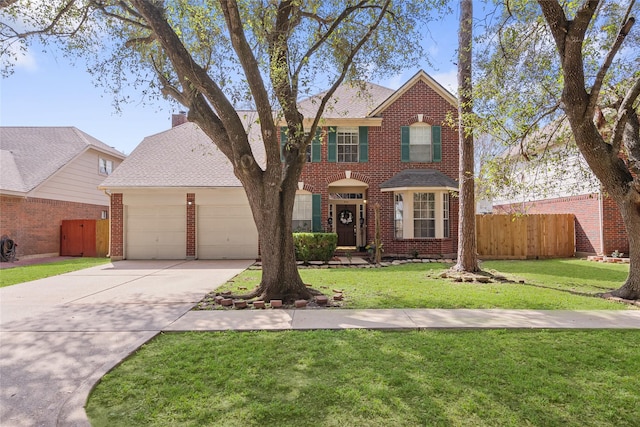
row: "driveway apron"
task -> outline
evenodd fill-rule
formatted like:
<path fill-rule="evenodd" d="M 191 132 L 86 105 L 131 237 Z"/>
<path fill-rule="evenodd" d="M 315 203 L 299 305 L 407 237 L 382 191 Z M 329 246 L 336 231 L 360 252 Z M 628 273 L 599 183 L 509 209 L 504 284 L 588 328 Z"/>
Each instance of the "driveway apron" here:
<path fill-rule="evenodd" d="M 250 266 L 250 261 L 221 260 L 217 261 L 121 261 L 0 289 L 0 426 L 89 426 L 83 406 L 92 387 L 103 375 L 143 344 L 188 312 L 204 295 Z"/>

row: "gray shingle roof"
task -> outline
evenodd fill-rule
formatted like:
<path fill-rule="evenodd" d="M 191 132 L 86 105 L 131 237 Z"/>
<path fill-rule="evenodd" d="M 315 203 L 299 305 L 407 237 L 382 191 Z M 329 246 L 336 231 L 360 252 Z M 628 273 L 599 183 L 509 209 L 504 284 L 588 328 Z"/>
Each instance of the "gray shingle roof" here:
<path fill-rule="evenodd" d="M 240 187 L 241 183 L 234 174 L 232 164 L 210 139 L 196 124 L 189 122 L 152 136 L 146 137 L 115 171 L 101 184 L 99 188 L 150 187 Z M 254 112 L 240 112 L 240 116 L 245 124 L 256 160 L 260 164 L 264 164 L 264 149 L 260 135 L 260 128 L 256 121 L 258 115 Z"/>
<path fill-rule="evenodd" d="M 342 84 L 334 93 L 331 99 L 327 104 L 323 116 L 324 119 L 345 118 L 364 118 L 379 105 L 395 92 L 394 90 L 370 83 L 364 83 L 364 91 L 362 85 Z M 299 109 L 305 118 L 313 118 L 316 114 L 322 98 L 327 92 L 325 91 L 304 100 L 299 103 Z"/>
<path fill-rule="evenodd" d="M 408 169 L 398 173 L 391 178 L 380 185 L 380 189 L 406 188 L 419 187 L 444 188 L 453 188 L 457 189 L 459 187 L 458 182 L 445 175 L 439 171 L 432 169 Z"/>
<path fill-rule="evenodd" d="M 124 154 L 74 127 L 0 127 L 0 149 L 3 153 L 0 157 L 0 166 L 2 170 L 0 177 L 0 188 L 4 190 L 23 192 L 30 191 L 39 185 L 78 155 L 90 147 L 119 158 L 125 158 Z"/>

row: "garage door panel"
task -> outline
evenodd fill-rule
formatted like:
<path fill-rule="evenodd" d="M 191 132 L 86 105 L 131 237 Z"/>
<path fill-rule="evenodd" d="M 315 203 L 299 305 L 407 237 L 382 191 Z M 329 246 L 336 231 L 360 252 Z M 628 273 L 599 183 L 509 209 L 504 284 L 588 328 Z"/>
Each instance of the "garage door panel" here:
<path fill-rule="evenodd" d="M 127 206 L 126 235 L 126 258 L 131 259 L 184 259 L 186 255 L 186 210 L 184 206 Z"/>
<path fill-rule="evenodd" d="M 198 219 L 197 223 L 198 233 L 197 239 L 198 243 L 198 259 L 222 259 L 226 258 L 251 259 L 256 258 L 258 254 L 258 242 L 257 231 L 249 207 L 245 205 L 235 206 L 200 206 L 198 210 Z"/>

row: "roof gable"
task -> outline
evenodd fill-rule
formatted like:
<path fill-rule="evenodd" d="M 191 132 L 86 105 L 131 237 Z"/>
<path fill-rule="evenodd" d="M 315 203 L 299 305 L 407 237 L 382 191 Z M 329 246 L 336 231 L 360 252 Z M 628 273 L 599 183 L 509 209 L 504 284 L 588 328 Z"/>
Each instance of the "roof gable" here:
<path fill-rule="evenodd" d="M 447 90 L 423 70 L 421 70 L 417 73 L 402 86 L 376 107 L 369 115 L 369 117 L 378 116 L 412 87 L 421 80 L 423 82 L 432 89 L 440 96 L 452 105 L 457 107 L 457 98 Z"/>
<path fill-rule="evenodd" d="M 2 190 L 29 192 L 40 185 L 75 158 L 88 149 L 94 149 L 121 159 L 125 157 L 124 154 L 74 127 L 0 127 L 0 149 L 4 151 L 2 158 L 2 167 L 12 167 L 11 178 L 4 179 L 9 172 L 3 171 L 1 185 Z"/>

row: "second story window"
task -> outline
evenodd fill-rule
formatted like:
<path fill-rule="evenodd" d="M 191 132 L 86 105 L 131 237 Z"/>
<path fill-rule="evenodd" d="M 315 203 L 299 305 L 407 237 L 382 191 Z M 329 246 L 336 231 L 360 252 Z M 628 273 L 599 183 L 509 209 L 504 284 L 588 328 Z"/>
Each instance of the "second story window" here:
<path fill-rule="evenodd" d="M 337 162 L 358 162 L 359 158 L 358 154 L 359 142 L 358 136 L 359 136 L 359 127 L 337 127 Z"/>
<path fill-rule="evenodd" d="M 431 126 L 421 123 L 410 126 L 410 140 L 409 145 L 410 157 L 410 161 L 415 162 L 432 162 Z"/>
<path fill-rule="evenodd" d="M 112 173 L 113 169 L 113 161 L 111 160 L 106 159 L 102 158 L 99 158 L 99 174 L 104 175 L 109 175 Z"/>
<path fill-rule="evenodd" d="M 416 123 L 410 126 L 401 126 L 401 162 L 416 162 L 425 163 L 442 161 L 442 155 L 441 126 L 431 125 L 424 123 Z"/>

